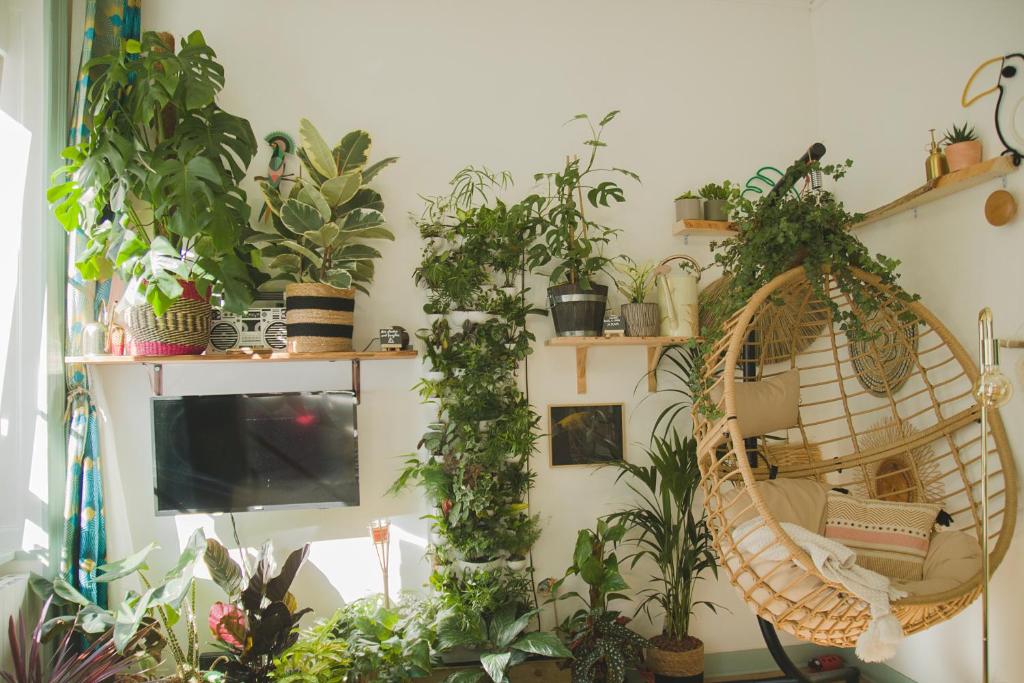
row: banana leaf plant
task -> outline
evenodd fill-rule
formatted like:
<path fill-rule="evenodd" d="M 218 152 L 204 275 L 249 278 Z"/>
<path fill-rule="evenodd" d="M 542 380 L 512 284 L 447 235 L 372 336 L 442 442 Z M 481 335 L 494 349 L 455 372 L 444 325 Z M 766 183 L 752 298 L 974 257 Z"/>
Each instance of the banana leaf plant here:
<path fill-rule="evenodd" d="M 203 294 L 211 288 L 229 310 L 243 311 L 252 300 L 252 282 L 242 241 L 251 211 L 240 185 L 258 146 L 249 122 L 220 108 L 215 101 L 225 82 L 224 70 L 200 31 L 193 31 L 175 51 L 172 37 L 147 31 L 140 40 L 125 40 L 117 53 L 94 58 L 86 67 L 96 75 L 87 92 L 91 122 L 88 138 L 63 150 L 66 165 L 54 174 L 47 197 L 59 222 L 68 232 L 83 231 L 88 241 L 76 265 L 85 280 L 105 280 L 116 272 L 127 282 L 126 301 L 136 304 L 144 298 L 160 315 L 183 294 L 182 281 L 194 282 Z"/>
<path fill-rule="evenodd" d="M 194 569 L 205 548 L 205 535 L 200 528 L 194 532 L 186 543 L 176 563 L 157 584 L 148 575 L 148 555 L 158 547 L 153 543 L 123 559 L 106 564 L 97 569 L 97 581 L 108 583 L 130 576 L 136 576 L 144 588 L 143 592 L 128 589 L 122 602 L 113 609 L 106 609 L 89 600 L 61 576 L 54 579 L 50 588 L 54 602 L 75 609 L 74 615 L 53 617 L 43 625 L 42 636 L 48 640 L 73 630 L 90 642 L 95 642 L 109 634 L 117 654 L 139 653 L 153 663 L 159 660 L 162 652 L 168 646 L 179 678 L 184 681 L 199 680 L 199 654 L 195 620 L 195 592 Z M 183 621 L 186 631 L 185 645 L 175 634 L 172 627 Z M 39 582 L 35 582 L 36 592 L 42 592 Z"/>
<path fill-rule="evenodd" d="M 292 582 L 308 556 L 308 544 L 290 554 L 277 574 L 273 575 L 272 546 L 268 543 L 263 546 L 251 574 L 246 579 L 246 570 L 231 558 L 226 548 L 215 539 L 207 539 L 204 560 L 215 583 L 225 591 L 229 602 L 217 602 L 210 608 L 210 628 L 226 658 L 217 668 L 232 682 L 259 683 L 270 680 L 275 666 L 273 661 L 298 640 L 298 622 L 311 608 L 298 610 L 294 596 L 289 591 Z"/>
<path fill-rule="evenodd" d="M 257 179 L 271 213 L 270 222 L 253 224 L 245 241 L 258 249 L 257 267 L 270 278 L 259 286 L 262 291 L 279 291 L 290 283 L 324 283 L 341 289 L 354 288 L 368 294 L 366 287 L 373 279 L 375 260 L 381 256 L 378 250 L 365 242 L 373 240 L 394 240 L 394 235 L 385 225 L 383 200 L 380 194 L 367 186 L 380 171 L 398 159 L 392 156 L 369 165 L 371 137 L 366 131 L 356 130 L 347 134 L 331 149 L 314 125 L 305 118 L 300 123 L 301 144 L 298 153 L 304 173 L 291 184 L 288 192 L 264 178 Z"/>

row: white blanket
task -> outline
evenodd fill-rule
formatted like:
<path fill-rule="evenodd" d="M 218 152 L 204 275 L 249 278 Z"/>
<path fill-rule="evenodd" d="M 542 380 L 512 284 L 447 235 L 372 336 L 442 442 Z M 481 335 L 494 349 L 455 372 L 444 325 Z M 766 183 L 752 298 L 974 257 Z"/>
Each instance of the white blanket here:
<path fill-rule="evenodd" d="M 903 638 L 902 626 L 891 612 L 890 601 L 907 596 L 905 592 L 893 587 L 888 577 L 856 565 L 856 553 L 846 546 L 792 523 L 780 523 L 782 528 L 811 558 L 817 568 L 828 580 L 838 583 L 869 605 L 872 616 L 872 622 L 858 640 L 856 650 L 857 657 L 866 662 L 883 661 L 892 657 Z M 756 560 L 777 561 L 787 558 L 788 552 L 784 546 L 778 543 L 770 529 L 764 526 L 759 516 L 739 526 L 733 533 L 733 538 L 740 539 L 739 549 L 746 557 L 761 552 Z M 755 526 L 762 527 L 744 538 Z"/>

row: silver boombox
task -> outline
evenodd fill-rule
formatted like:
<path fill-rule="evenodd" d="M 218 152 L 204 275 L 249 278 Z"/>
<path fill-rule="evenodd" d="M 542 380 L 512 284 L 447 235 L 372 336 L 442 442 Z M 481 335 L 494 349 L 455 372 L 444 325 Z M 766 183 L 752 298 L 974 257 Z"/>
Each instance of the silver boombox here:
<path fill-rule="evenodd" d="M 286 317 L 283 294 L 260 294 L 254 302 L 252 307 L 240 315 L 216 309 L 212 310 L 210 345 L 208 351 L 213 353 L 245 348 L 255 350 L 284 350 L 287 344 Z"/>

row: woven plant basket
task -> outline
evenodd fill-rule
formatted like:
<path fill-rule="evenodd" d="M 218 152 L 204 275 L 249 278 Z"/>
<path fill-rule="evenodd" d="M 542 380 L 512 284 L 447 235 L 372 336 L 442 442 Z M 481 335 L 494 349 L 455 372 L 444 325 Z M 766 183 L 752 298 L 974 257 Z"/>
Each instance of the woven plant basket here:
<path fill-rule="evenodd" d="M 648 647 L 646 653 L 646 664 L 656 676 L 656 680 L 668 680 L 686 683 L 699 683 L 703 682 L 704 666 L 704 643 L 698 639 L 694 638 L 697 643 L 696 647 L 689 650 L 681 651 L 666 650 L 655 646 Z"/>
<path fill-rule="evenodd" d="M 634 337 L 657 336 L 660 330 L 660 317 L 658 303 L 629 303 L 622 305 L 620 311 L 625 323 L 625 336 Z"/>
<path fill-rule="evenodd" d="M 313 283 L 296 283 L 287 285 L 285 292 L 286 323 L 287 331 L 287 349 L 289 353 L 332 352 L 353 350 L 352 341 L 354 314 L 354 289 L 340 289 L 327 284 Z"/>
<path fill-rule="evenodd" d="M 211 321 L 211 306 L 208 298 L 200 295 L 193 282 L 179 281 L 183 288 L 183 294 L 163 315 L 157 315 L 151 305 L 147 303 L 130 306 L 127 313 L 128 346 L 130 355 L 158 356 L 202 354 L 209 344 Z"/>

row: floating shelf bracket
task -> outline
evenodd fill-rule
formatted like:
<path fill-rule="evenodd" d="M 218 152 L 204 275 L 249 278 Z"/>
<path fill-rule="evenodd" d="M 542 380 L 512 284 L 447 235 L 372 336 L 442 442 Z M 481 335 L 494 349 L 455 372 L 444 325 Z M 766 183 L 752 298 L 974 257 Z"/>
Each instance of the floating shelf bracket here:
<path fill-rule="evenodd" d="M 656 370 L 662 351 L 665 347 L 686 342 L 691 338 L 677 337 L 556 337 L 547 341 L 546 346 L 555 346 L 574 347 L 576 360 L 576 384 L 577 394 L 587 394 L 587 372 L 590 347 L 598 346 L 645 346 L 647 354 L 647 388 L 650 393 L 657 390 Z"/>
<path fill-rule="evenodd" d="M 153 395 L 159 397 L 163 395 L 163 365 L 160 363 L 145 363 L 144 366 L 148 369 L 151 388 Z"/>
<path fill-rule="evenodd" d="M 351 362 L 351 384 L 356 404 L 358 406 L 361 402 L 361 363 L 359 359 L 353 359 Z"/>

